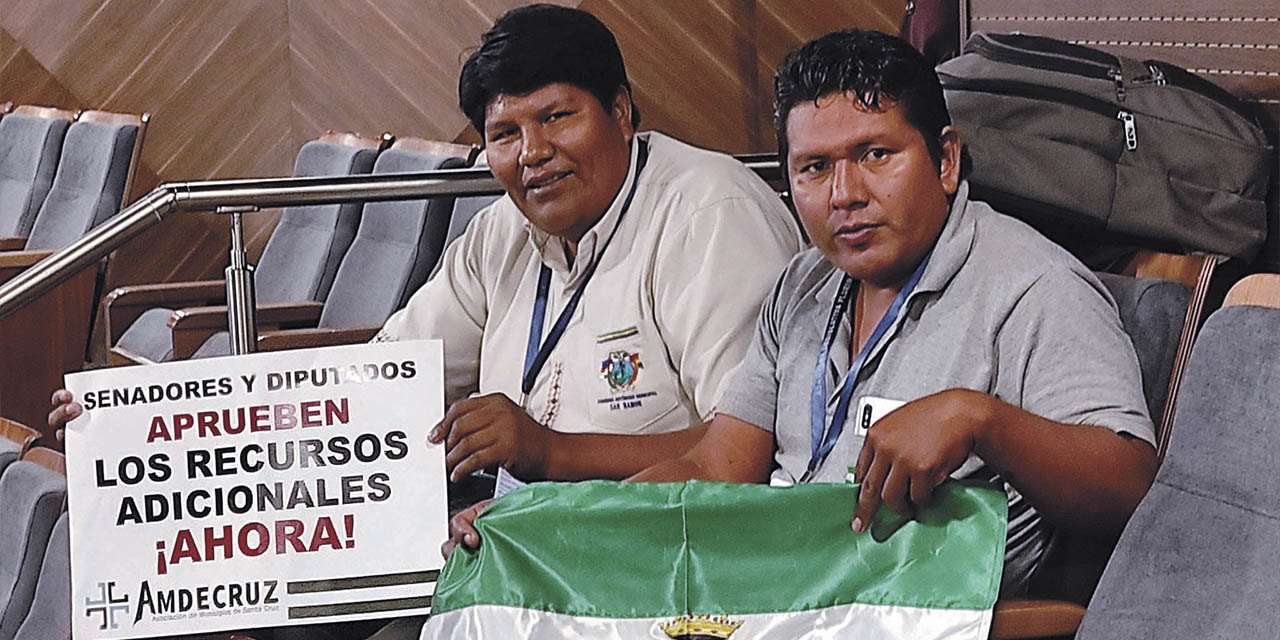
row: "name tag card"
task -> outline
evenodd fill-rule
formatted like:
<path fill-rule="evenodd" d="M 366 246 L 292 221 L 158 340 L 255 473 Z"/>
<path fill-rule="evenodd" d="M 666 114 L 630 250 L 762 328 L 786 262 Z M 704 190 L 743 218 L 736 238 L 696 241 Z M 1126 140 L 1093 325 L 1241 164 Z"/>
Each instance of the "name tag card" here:
<path fill-rule="evenodd" d="M 90 371 L 66 376 L 66 384 L 87 412 L 66 427 L 71 550 L 73 635 L 77 638 L 134 638 L 401 616 L 428 613 L 441 560 L 437 547 L 447 536 L 447 504 L 443 447 L 427 445 L 426 432 L 443 417 L 442 345 L 434 340 L 345 346 Z"/>

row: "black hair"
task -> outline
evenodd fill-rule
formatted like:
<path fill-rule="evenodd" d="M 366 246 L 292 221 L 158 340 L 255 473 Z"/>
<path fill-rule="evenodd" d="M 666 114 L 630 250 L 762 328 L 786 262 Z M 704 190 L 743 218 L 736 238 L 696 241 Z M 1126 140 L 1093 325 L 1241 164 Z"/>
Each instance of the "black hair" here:
<path fill-rule="evenodd" d="M 459 106 L 476 130 L 483 135 L 486 108 L 492 99 L 499 94 L 524 95 L 553 83 L 567 83 L 593 94 L 609 113 L 618 92 L 625 90 L 630 100 L 630 89 L 621 52 L 612 33 L 598 18 L 583 10 L 546 4 L 536 4 L 508 10 L 482 35 L 482 45 L 468 56 L 460 72 L 458 90 Z M 639 124 L 639 113 L 632 100 L 631 117 L 633 128 Z"/>
<path fill-rule="evenodd" d="M 886 100 L 901 109 L 905 119 L 920 132 L 935 165 L 940 164 L 942 151 L 940 138 L 943 130 L 951 121 L 936 72 L 926 59 L 905 40 L 876 31 L 851 29 L 831 33 L 809 42 L 786 56 L 774 78 L 774 114 L 780 163 L 785 167 L 787 152 L 786 128 L 790 111 L 801 101 L 816 101 L 822 97 L 836 93 L 853 95 L 866 108 L 882 112 Z"/>

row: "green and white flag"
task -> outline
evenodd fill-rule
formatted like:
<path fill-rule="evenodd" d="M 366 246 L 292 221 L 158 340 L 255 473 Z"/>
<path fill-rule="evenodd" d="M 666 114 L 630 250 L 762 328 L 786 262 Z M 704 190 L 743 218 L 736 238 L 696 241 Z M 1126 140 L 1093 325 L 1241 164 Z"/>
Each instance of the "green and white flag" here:
<path fill-rule="evenodd" d="M 757 485 L 693 482 L 678 484 L 635 484 L 597 481 L 573 484 L 541 483 L 524 487 L 495 502 L 475 523 L 483 538 L 479 551 L 454 553 L 441 574 L 422 639 L 591 638 L 734 638 L 986 638 L 999 588 L 1004 555 L 1007 509 L 1005 493 L 985 485 L 950 481 L 939 487 L 930 505 L 907 522 L 882 507 L 868 533 L 854 534 L 849 524 L 856 499 L 855 485 L 817 484 L 780 488 Z"/>

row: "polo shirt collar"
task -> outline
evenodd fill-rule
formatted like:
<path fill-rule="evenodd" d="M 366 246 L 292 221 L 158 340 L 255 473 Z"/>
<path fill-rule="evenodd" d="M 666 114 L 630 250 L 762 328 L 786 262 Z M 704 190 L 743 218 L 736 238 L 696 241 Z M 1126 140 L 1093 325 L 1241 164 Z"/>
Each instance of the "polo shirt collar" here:
<path fill-rule="evenodd" d="M 576 279 L 584 273 L 585 269 L 597 259 L 600 248 L 616 225 L 622 213 L 623 204 L 633 183 L 637 178 L 636 173 L 640 134 L 631 140 L 629 166 L 625 179 L 613 200 L 603 215 L 584 235 L 579 242 L 577 254 L 571 266 L 568 260 L 564 244 L 561 239 L 538 228 L 526 219 L 522 222 L 543 264 L 571 281 Z"/>
<path fill-rule="evenodd" d="M 929 261 L 911 297 L 927 292 L 936 292 L 944 290 L 967 260 L 971 252 L 976 232 L 974 216 L 968 213 L 968 196 L 969 186 L 967 181 L 961 181 L 952 202 L 947 219 L 930 255 Z"/>

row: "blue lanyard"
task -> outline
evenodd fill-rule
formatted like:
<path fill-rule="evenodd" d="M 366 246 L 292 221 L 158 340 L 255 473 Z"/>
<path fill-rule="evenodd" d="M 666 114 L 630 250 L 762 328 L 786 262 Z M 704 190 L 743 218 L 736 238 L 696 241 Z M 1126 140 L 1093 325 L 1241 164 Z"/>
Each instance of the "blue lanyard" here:
<path fill-rule="evenodd" d="M 827 325 L 817 361 L 811 395 L 811 458 L 802 481 L 810 478 L 827 457 L 841 434 L 846 420 L 856 380 L 870 352 L 892 325 L 917 284 L 928 262 L 927 255 L 897 295 L 852 363 L 843 386 L 830 424 L 826 424 L 827 386 L 827 370 L 830 353 L 841 318 L 846 311 L 853 288 L 854 279 L 846 273 L 843 277 Z"/>
<path fill-rule="evenodd" d="M 647 163 L 648 153 L 647 142 L 639 139 L 635 175 L 630 189 L 624 201 L 616 223 L 606 241 L 596 253 L 596 259 L 587 268 L 580 284 L 557 319 L 546 339 L 541 341 L 550 283 L 551 271 L 545 264 L 541 265 L 529 333 L 521 388 L 523 394 L 528 395 L 545 363 L 560 340 L 575 310 L 605 251 L 616 234 L 636 192 L 641 172 Z"/>

